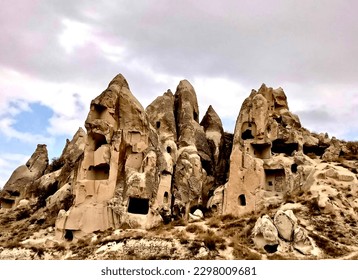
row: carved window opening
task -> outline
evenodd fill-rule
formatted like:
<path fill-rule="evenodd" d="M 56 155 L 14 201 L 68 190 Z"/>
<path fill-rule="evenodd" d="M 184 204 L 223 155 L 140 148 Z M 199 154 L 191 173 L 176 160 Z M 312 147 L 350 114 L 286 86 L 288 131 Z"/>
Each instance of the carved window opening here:
<path fill-rule="evenodd" d="M 104 106 L 99 104 L 95 104 L 93 105 L 94 113 L 94 117 L 95 119 L 99 119 L 103 118 L 103 115 L 105 111 L 107 108 Z"/>
<path fill-rule="evenodd" d="M 303 145 L 303 153 L 307 155 L 311 154 L 315 154 L 316 156 L 320 157 L 324 154 L 327 147 L 321 146 L 311 146 Z"/>
<path fill-rule="evenodd" d="M 20 197 L 20 192 L 19 191 L 15 191 L 10 190 L 6 191 L 12 196 L 18 197 L 19 195 Z"/>
<path fill-rule="evenodd" d="M 286 189 L 285 182 L 285 170 L 283 169 L 265 169 L 266 185 L 266 190 L 271 191 L 281 192 Z"/>
<path fill-rule="evenodd" d="M 268 143 L 264 143 L 262 144 L 252 144 L 252 147 L 254 151 L 254 155 L 258 158 L 263 159 L 269 159 L 271 156 L 271 145 Z"/>
<path fill-rule="evenodd" d="M 9 209 L 10 209 L 14 206 L 15 202 L 14 200 L 8 199 L 2 199 L 0 202 L 1 207 L 0 208 Z"/>
<path fill-rule="evenodd" d="M 149 208 L 149 199 L 138 198 L 130 197 L 129 199 L 128 208 L 128 212 L 134 214 L 139 214 L 144 215 L 148 214 Z"/>
<path fill-rule="evenodd" d="M 66 239 L 64 240 L 71 241 L 73 240 L 73 231 L 71 230 L 67 230 L 66 229 L 64 237 Z"/>
<path fill-rule="evenodd" d="M 162 122 L 158 121 L 156 123 L 156 128 L 159 129 L 161 125 L 161 123 Z"/>
<path fill-rule="evenodd" d="M 164 204 L 168 204 L 169 199 L 169 195 L 168 192 L 166 192 L 164 193 L 163 202 Z"/>
<path fill-rule="evenodd" d="M 291 165 L 291 172 L 293 173 L 297 173 L 298 167 L 298 165 L 294 163 L 294 164 Z"/>
<path fill-rule="evenodd" d="M 106 180 L 109 178 L 109 174 L 110 166 L 107 164 L 99 164 L 101 165 L 91 166 L 89 168 L 87 174 L 87 179 L 92 180 Z"/>
<path fill-rule="evenodd" d="M 195 211 L 199 209 L 201 211 L 204 213 L 204 208 L 199 205 L 196 205 L 192 206 L 189 210 L 189 212 L 192 214 L 194 214 Z"/>
<path fill-rule="evenodd" d="M 238 199 L 239 201 L 239 205 L 242 206 L 246 206 L 246 198 L 244 194 L 240 194 L 242 195 L 239 195 Z"/>
<path fill-rule="evenodd" d="M 166 151 L 170 154 L 172 150 L 173 149 L 169 146 L 167 146 Z"/>
<path fill-rule="evenodd" d="M 252 130 L 250 129 L 245 130 L 242 134 L 242 138 L 243 140 L 254 139 L 254 137 L 252 133 Z"/>
<path fill-rule="evenodd" d="M 254 139 L 256 135 L 256 124 L 253 122 L 244 122 L 242 125 L 242 130 L 241 128 L 242 133 L 241 136 L 242 140 L 245 140 Z"/>
<path fill-rule="evenodd" d="M 277 139 L 272 142 L 272 146 L 271 151 L 274 153 L 283 153 L 287 155 L 287 156 L 291 156 L 294 151 L 298 151 L 298 143 L 286 143 L 282 140 L 281 139 Z"/>
<path fill-rule="evenodd" d="M 91 147 L 93 151 L 95 151 L 100 147 L 103 145 L 108 144 L 106 139 L 104 135 L 102 134 L 95 133 L 91 133 L 89 136 L 89 141 L 90 147 Z"/>

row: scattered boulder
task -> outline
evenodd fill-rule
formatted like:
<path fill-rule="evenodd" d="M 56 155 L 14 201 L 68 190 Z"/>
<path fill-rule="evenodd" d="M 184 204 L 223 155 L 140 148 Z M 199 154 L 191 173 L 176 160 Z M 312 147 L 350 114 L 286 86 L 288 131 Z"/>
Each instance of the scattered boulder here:
<path fill-rule="evenodd" d="M 278 210 L 275 215 L 274 218 L 274 224 L 278 231 L 280 237 L 289 242 L 293 240 L 293 235 L 294 231 L 297 226 L 297 219 L 293 213 L 292 210 L 282 211 L 283 210 Z"/>
<path fill-rule="evenodd" d="M 315 247 L 312 240 L 308 237 L 307 233 L 302 227 L 298 227 L 294 229 L 293 248 L 295 249 L 304 255 L 310 255 Z"/>
<path fill-rule="evenodd" d="M 275 213 L 273 221 L 271 219 L 267 214 L 258 219 L 252 231 L 252 235 L 255 246 L 259 249 L 263 249 L 268 253 L 273 253 L 277 251 L 287 253 L 292 252 L 294 249 L 303 255 L 317 255 L 319 250 L 312 239 L 308 235 L 307 231 L 302 227 L 298 225 L 298 220 L 292 211 L 293 210 L 279 210 Z"/>
<path fill-rule="evenodd" d="M 273 253 L 277 251 L 279 244 L 279 242 L 278 231 L 270 217 L 267 215 L 263 215 L 265 216 L 260 217 L 256 222 L 252 232 L 255 245 L 258 249 L 262 249 L 269 253 Z"/>

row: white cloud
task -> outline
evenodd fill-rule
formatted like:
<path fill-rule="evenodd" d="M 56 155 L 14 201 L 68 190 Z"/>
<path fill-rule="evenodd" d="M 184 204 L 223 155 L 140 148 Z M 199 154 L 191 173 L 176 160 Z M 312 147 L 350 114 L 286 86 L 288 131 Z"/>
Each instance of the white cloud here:
<path fill-rule="evenodd" d="M 200 108 L 200 118 L 203 117 L 209 105 L 212 105 L 214 109 L 222 119 L 225 118 L 231 118 L 236 120 L 240 110 L 243 100 L 248 96 L 250 92 L 237 82 L 221 77 L 216 78 L 202 77 L 197 77 L 191 82 L 194 88 L 198 97 L 198 101 Z"/>
<path fill-rule="evenodd" d="M 59 41 L 60 45 L 64 48 L 67 53 L 72 53 L 75 48 L 83 46 L 89 42 L 92 41 L 91 38 L 91 34 L 90 27 L 87 25 L 83 23 L 77 21 L 71 20 L 66 18 L 62 20 L 62 23 L 64 28 L 62 32 L 59 36 Z"/>
<path fill-rule="evenodd" d="M 2 112 L 1 129 L 8 137 L 21 138 L 25 135 L 20 132 L 13 129 L 14 117 L 22 111 L 30 111 L 29 104 L 38 102 L 42 105 L 50 108 L 54 113 L 53 117 L 49 120 L 50 126 L 43 129 L 53 136 L 64 135 L 71 136 L 75 133 L 79 126 L 83 126 L 86 115 L 89 112 L 83 108 L 89 108 L 90 101 L 102 91 L 89 85 L 80 85 L 68 83 L 53 83 L 44 81 L 21 73 L 17 73 L 8 69 L 0 68 L 0 111 Z M 38 135 L 33 135 L 30 140 L 25 141 L 50 140 L 52 139 L 45 138 Z"/>
<path fill-rule="evenodd" d="M 36 144 L 41 143 L 48 144 L 52 144 L 54 141 L 54 139 L 50 137 L 46 137 L 42 135 L 37 134 L 33 134 L 26 132 L 22 132 L 17 130 L 13 128 L 13 124 L 16 122 L 14 119 L 6 118 L 2 118 L 4 119 L 0 119 L 0 132 L 4 135 L 9 139 L 16 139 L 26 143 Z"/>

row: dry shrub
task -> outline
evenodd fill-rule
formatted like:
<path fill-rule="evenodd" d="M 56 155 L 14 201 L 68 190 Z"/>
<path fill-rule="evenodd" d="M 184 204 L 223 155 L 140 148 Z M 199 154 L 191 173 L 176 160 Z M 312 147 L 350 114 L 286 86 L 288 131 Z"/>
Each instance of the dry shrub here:
<path fill-rule="evenodd" d="M 205 231 L 202 227 L 195 224 L 190 224 L 192 225 L 188 225 L 186 228 L 187 233 L 188 232 L 197 234 L 204 233 Z"/>
<path fill-rule="evenodd" d="M 188 248 L 194 256 L 198 254 L 200 249 L 202 246 L 202 242 L 200 242 L 195 240 L 191 242 Z"/>
<path fill-rule="evenodd" d="M 180 244 L 188 244 L 189 242 L 189 237 L 185 231 L 179 231 L 174 233 L 174 236 L 179 240 Z"/>
<path fill-rule="evenodd" d="M 206 224 L 208 226 L 212 228 L 219 228 L 221 223 L 221 217 L 219 216 L 215 216 L 211 218 L 210 219 Z"/>
<path fill-rule="evenodd" d="M 207 230 L 206 232 L 199 234 L 198 239 L 198 240 L 202 240 L 207 248 L 211 251 L 217 250 L 218 249 L 225 250 L 226 248 L 226 243 L 225 239 L 219 236 L 214 232 L 211 230 Z"/>

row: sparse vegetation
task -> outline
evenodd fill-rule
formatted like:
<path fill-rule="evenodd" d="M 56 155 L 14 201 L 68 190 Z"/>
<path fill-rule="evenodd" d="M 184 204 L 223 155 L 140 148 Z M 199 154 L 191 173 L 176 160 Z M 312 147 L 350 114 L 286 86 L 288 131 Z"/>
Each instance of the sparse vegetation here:
<path fill-rule="evenodd" d="M 190 224 L 192 225 L 188 225 L 186 228 L 186 231 L 190 233 L 201 234 L 199 233 L 204 233 L 205 231 L 201 226 L 194 224 Z"/>
<path fill-rule="evenodd" d="M 199 236 L 201 238 L 202 238 L 204 243 L 207 248 L 211 251 L 219 249 L 223 250 L 226 248 L 225 239 L 221 237 L 216 234 L 211 230 L 208 230 L 207 232 Z"/>
<path fill-rule="evenodd" d="M 48 171 L 49 173 L 52 172 L 56 171 L 60 169 L 64 166 L 65 162 L 63 158 L 61 157 L 55 157 L 53 158 L 52 159 L 50 165 L 48 167 Z"/>

